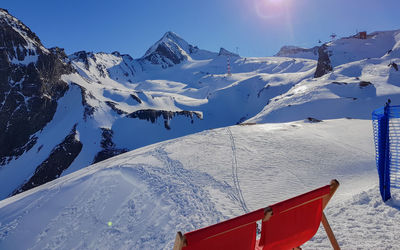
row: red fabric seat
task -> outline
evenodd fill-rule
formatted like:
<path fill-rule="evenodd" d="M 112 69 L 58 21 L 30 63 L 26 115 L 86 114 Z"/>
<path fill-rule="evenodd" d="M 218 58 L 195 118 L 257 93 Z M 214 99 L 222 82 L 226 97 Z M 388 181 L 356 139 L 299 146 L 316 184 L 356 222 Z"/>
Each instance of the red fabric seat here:
<path fill-rule="evenodd" d="M 297 248 L 312 238 L 318 230 L 321 220 L 332 244 L 335 249 L 340 249 L 327 221 L 323 214 L 323 210 L 336 190 L 339 184 L 335 179 L 331 184 L 312 191 L 259 210 L 213 225 L 194 231 L 182 235 L 179 231 L 176 239 L 174 249 L 181 250 L 197 250 L 201 249 L 214 250 L 234 249 L 247 250 L 262 250 L 271 249 L 276 250 Z M 262 220 L 262 227 L 260 239 L 256 241 L 256 222 Z"/>
<path fill-rule="evenodd" d="M 282 202 L 269 206 L 272 210 L 273 214 L 269 220 L 263 221 L 262 226 L 261 237 L 259 243 L 263 250 L 272 249 L 276 250 L 291 249 L 300 246 L 312 238 L 316 233 L 321 222 L 323 197 L 330 193 L 330 186 L 329 185 L 310 192 Z"/>
<path fill-rule="evenodd" d="M 256 227 L 256 221 L 261 220 L 264 216 L 264 209 L 260 209 L 253 212 L 228 220 L 202 229 L 191 232 L 185 234 L 186 244 L 182 249 L 187 250 L 207 249 L 212 250 L 235 249 L 254 250 L 255 246 Z"/>

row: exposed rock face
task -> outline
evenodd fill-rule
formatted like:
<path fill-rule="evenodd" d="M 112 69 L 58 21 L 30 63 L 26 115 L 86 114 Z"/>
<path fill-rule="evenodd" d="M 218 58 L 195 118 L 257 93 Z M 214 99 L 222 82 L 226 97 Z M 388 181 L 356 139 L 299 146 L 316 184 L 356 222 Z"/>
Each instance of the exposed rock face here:
<path fill-rule="evenodd" d="M 131 99 L 134 99 L 137 103 L 141 104 L 142 102 L 142 100 L 135 94 L 134 94 L 129 95 L 133 98 Z"/>
<path fill-rule="evenodd" d="M 316 78 L 320 77 L 332 71 L 333 70 L 329 56 L 328 52 L 327 51 L 327 47 L 325 44 L 318 48 L 318 54 L 319 54 L 317 67 L 314 76 Z"/>
<path fill-rule="evenodd" d="M 308 122 L 313 123 L 318 123 L 323 121 L 312 117 L 309 117 L 305 120 Z"/>
<path fill-rule="evenodd" d="M 161 62 L 166 64 L 169 66 L 173 66 L 174 64 L 178 64 L 188 58 L 179 53 L 174 53 L 174 51 L 178 50 L 178 47 L 174 46 L 171 47 L 167 45 L 167 44 L 163 42 L 164 43 L 159 44 L 156 49 L 153 53 L 145 57 L 146 60 L 148 60 L 154 64 L 157 64 Z M 172 62 L 173 64 L 170 63 Z"/>
<path fill-rule="evenodd" d="M 387 66 L 394 68 L 397 72 L 399 69 L 398 65 L 394 62 L 392 62 Z"/>
<path fill-rule="evenodd" d="M 53 180 L 59 177 L 65 169 L 67 169 L 79 154 L 83 146 L 81 142 L 79 141 L 75 125 L 67 137 L 65 137 L 64 141 L 55 147 L 52 151 L 49 157 L 38 166 L 33 176 L 24 184 L 18 189 L 14 191 L 12 195 L 25 191 Z"/>
<path fill-rule="evenodd" d="M 99 162 L 128 151 L 127 149 L 118 149 L 115 144 L 112 140 L 113 132 L 111 129 L 104 128 L 100 128 L 102 129 L 102 138 L 101 145 L 103 149 L 103 150 L 98 153 L 95 157 L 93 163 L 95 163 Z"/>
<path fill-rule="evenodd" d="M 177 115 L 182 115 L 188 117 L 190 117 L 192 120 L 191 122 L 193 123 L 193 119 L 195 115 L 198 119 L 202 119 L 201 115 L 195 112 L 191 111 L 170 111 L 158 110 L 148 109 L 146 110 L 139 110 L 129 114 L 127 117 L 132 118 L 138 118 L 142 120 L 146 120 L 151 122 L 154 123 L 156 122 L 158 118 L 162 116 L 164 120 L 164 124 L 166 129 L 171 129 L 168 121 Z"/>
<path fill-rule="evenodd" d="M 316 59 L 318 58 L 318 54 L 319 46 L 316 46 L 312 48 L 303 48 L 295 46 L 283 46 L 280 50 L 275 56 L 284 57 L 295 57 L 312 59 Z"/>
<path fill-rule="evenodd" d="M 88 53 L 85 51 L 79 51 L 70 56 L 71 60 L 79 61 L 84 63 L 86 69 L 89 70 L 89 64 L 88 57 L 92 56 L 92 53 Z M 95 58 L 94 59 L 95 61 Z"/>
<path fill-rule="evenodd" d="M 39 39 L 31 30 L 18 20 L 9 14 L 6 10 L 0 9 L 0 132 L 0 165 L 4 164 L 13 156 L 17 157 L 34 145 L 34 141 L 31 135 L 40 130 L 51 120 L 56 110 L 57 104 L 57 100 L 62 97 L 68 88 L 67 83 L 61 80 L 61 75 L 73 72 L 74 70 L 70 64 L 65 62 L 67 58 L 63 50 L 58 48 L 48 50 L 44 48 Z"/>
<path fill-rule="evenodd" d="M 134 59 L 130 56 L 126 54 L 121 54 L 116 51 L 109 53 L 100 52 L 96 53 L 83 51 L 79 51 L 69 56 L 69 60 L 71 61 L 73 65 L 78 71 L 82 75 L 87 79 L 95 79 L 97 83 L 101 84 L 102 80 L 105 78 L 110 78 L 116 80 L 116 81 L 123 80 L 130 82 L 135 75 L 136 71 L 134 67 Z"/>
<path fill-rule="evenodd" d="M 91 118 L 96 110 L 96 108 L 90 105 L 89 104 L 87 99 L 90 98 L 96 98 L 89 93 L 86 88 L 83 87 L 76 84 L 81 90 L 81 92 L 82 104 L 84 108 L 84 112 L 83 117 L 85 121 L 86 121 L 90 116 Z"/>
<path fill-rule="evenodd" d="M 360 81 L 359 85 L 361 89 L 362 88 L 363 88 L 373 85 L 371 82 L 367 81 Z"/>
<path fill-rule="evenodd" d="M 174 33 L 172 32 L 167 32 L 163 37 L 150 48 L 147 51 L 144 56 L 138 62 L 143 62 L 148 61 L 152 64 L 160 65 L 164 68 L 170 67 L 180 63 L 190 58 L 190 54 L 197 52 L 198 48 L 191 45 Z"/>
<path fill-rule="evenodd" d="M 227 50 L 223 48 L 220 48 L 220 50 L 218 54 L 220 56 L 226 56 L 235 57 L 239 57 L 239 55 L 230 51 Z"/>
<path fill-rule="evenodd" d="M 106 101 L 105 103 L 113 110 L 119 115 L 127 114 L 128 113 L 122 110 L 117 107 L 118 105 L 117 103 L 110 101 Z"/>

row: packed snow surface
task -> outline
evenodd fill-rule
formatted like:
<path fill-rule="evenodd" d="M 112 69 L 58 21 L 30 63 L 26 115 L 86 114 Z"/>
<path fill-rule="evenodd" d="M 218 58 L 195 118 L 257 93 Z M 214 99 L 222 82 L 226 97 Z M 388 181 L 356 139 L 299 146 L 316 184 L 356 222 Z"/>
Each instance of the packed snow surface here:
<path fill-rule="evenodd" d="M 400 229 L 399 203 L 382 203 L 378 192 L 371 124 L 369 120 L 339 119 L 313 123 L 302 121 L 279 124 L 242 125 L 211 130 L 152 145 L 126 153 L 83 169 L 36 188 L 0 202 L 0 249 L 172 249 L 176 231 L 187 232 L 266 206 L 327 184 L 335 177 L 342 184 L 325 211 L 342 249 L 382 249 L 397 245 Z M 305 245 L 306 249 L 330 249 L 329 242 L 321 229 L 311 241 Z"/>

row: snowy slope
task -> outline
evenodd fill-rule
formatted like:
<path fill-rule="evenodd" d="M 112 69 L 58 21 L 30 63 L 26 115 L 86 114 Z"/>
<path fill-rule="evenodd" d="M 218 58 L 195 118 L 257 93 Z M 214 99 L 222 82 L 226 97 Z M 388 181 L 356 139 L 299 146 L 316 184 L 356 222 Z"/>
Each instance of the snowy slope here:
<path fill-rule="evenodd" d="M 284 94 L 276 97 L 256 116 L 248 120 L 248 122 L 283 122 L 299 120 L 309 117 L 320 119 L 333 119 L 347 117 L 361 119 L 370 119 L 371 111 L 383 105 L 390 98 L 397 105 L 400 95 L 400 71 L 389 65 L 393 63 L 400 64 L 399 50 L 400 38 L 400 31 L 375 32 L 369 35 L 367 39 L 345 38 L 329 43 L 326 49 L 333 67 L 332 71 L 320 77 L 305 79 Z"/>
<path fill-rule="evenodd" d="M 384 56 L 390 52 L 399 40 L 398 36 L 400 33 L 399 29 L 392 31 L 380 31 L 371 33 L 367 35 L 367 39 L 359 39 L 355 37 L 349 37 L 336 40 L 331 42 L 327 44 L 331 62 L 333 67 L 343 64 L 364 59 L 373 58 L 379 58 Z"/>
<path fill-rule="evenodd" d="M 386 205 L 380 200 L 378 192 L 370 121 L 341 119 L 318 123 L 298 122 L 283 124 L 264 124 L 248 126 L 237 126 L 211 130 L 142 148 L 113 158 L 81 170 L 34 189 L 7 199 L 0 202 L 0 249 L 7 249 L 171 249 L 176 230 L 188 231 L 257 209 L 328 183 L 330 179 L 337 178 L 342 184 L 326 211 L 342 249 L 369 248 L 385 248 L 396 245 L 399 240 L 396 235 L 400 227 L 395 221 L 400 219 L 399 204 Z M 329 242 L 323 234 L 319 234 L 305 246 L 312 249 L 329 249 Z M 388 215 L 390 219 L 387 223 L 381 223 Z"/>

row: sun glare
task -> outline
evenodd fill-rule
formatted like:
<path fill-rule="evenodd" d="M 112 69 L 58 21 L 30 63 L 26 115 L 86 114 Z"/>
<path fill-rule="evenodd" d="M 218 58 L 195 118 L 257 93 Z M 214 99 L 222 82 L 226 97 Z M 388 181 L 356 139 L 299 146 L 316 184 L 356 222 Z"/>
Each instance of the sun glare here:
<path fill-rule="evenodd" d="M 286 12 L 289 2 L 289 0 L 254 0 L 254 3 L 257 15 L 261 18 L 266 19 L 276 18 L 282 16 Z"/>

